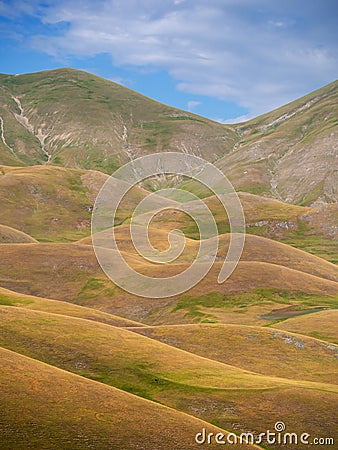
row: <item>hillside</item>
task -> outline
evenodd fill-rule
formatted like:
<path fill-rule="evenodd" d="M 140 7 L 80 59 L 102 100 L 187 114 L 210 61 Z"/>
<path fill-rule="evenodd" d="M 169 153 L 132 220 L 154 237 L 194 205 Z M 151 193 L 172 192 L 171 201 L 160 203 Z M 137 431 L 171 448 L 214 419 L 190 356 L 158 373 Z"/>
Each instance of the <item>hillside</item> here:
<path fill-rule="evenodd" d="M 19 450 L 48 448 L 49 450 L 70 448 L 76 450 L 94 448 L 99 450 L 112 449 L 116 450 L 137 448 L 141 449 L 180 450 L 183 444 L 185 449 L 194 449 L 196 446 L 193 437 L 205 427 L 213 433 L 221 432 L 219 428 L 188 415 L 157 404 L 109 386 L 89 380 L 32 359 L 4 349 L 0 349 L 2 365 L 0 381 L 3 388 L 0 400 L 2 419 L 0 426 L 1 437 L 0 446 L 2 450 Z"/>
<path fill-rule="evenodd" d="M 45 298 L 22 294 L 6 289 L 0 287 L 0 305 L 3 305 L 34 310 L 56 314 L 66 315 L 70 317 L 75 317 L 120 327 L 136 327 L 140 326 L 144 327 L 144 324 L 133 321 L 117 316 L 112 315 L 96 309 L 88 308 L 82 306 L 61 301 L 53 300 Z"/>
<path fill-rule="evenodd" d="M 31 242 L 38 240 L 42 242 L 66 242 L 84 239 L 82 243 L 91 243 L 90 234 L 90 226 L 91 212 L 98 192 L 108 177 L 100 171 L 63 168 L 49 165 L 21 167 L 6 166 L 2 165 L 0 171 L 0 239 L 2 243 Z M 335 263 L 338 259 L 336 240 L 338 230 L 336 226 L 338 215 L 337 204 L 324 204 L 313 208 L 290 205 L 274 199 L 246 193 L 239 193 L 246 221 L 247 233 L 277 240 L 312 253 Z M 154 219 L 154 223 L 166 242 L 165 230 L 179 228 L 190 238 L 197 238 L 196 228 L 185 214 L 175 211 L 167 210 Z M 127 223 L 135 207 L 149 192 L 139 187 L 134 187 L 120 204 L 116 220 L 121 223 Z M 213 214 L 221 234 L 229 231 L 227 218 L 221 205 L 214 196 L 204 199 Z M 164 201 L 163 197 L 159 197 L 160 202 Z"/>
<path fill-rule="evenodd" d="M 237 125 L 223 125 L 205 118 L 158 103 L 120 85 L 85 72 L 69 69 L 57 69 L 50 71 L 21 75 L 0 75 L 0 116 L 1 128 L 0 151 L 0 164 L 16 166 L 42 164 L 49 164 L 82 169 L 96 169 L 110 174 L 118 167 L 131 159 L 150 153 L 169 150 L 195 154 L 217 164 L 229 177 L 237 190 L 259 194 L 265 194 L 287 202 L 308 205 L 319 199 L 328 202 L 337 201 L 337 174 L 335 170 L 337 150 L 337 81 L 276 110 L 245 123 Z"/>
<path fill-rule="evenodd" d="M 243 320 L 249 320 L 244 307 L 238 312 L 238 307 L 247 305 L 249 312 L 254 305 L 261 304 L 261 310 L 254 316 L 260 323 L 265 321 L 256 317 L 270 313 L 274 308 L 296 305 L 303 305 L 308 309 L 318 306 L 335 307 L 338 290 L 338 283 L 332 280 L 337 277 L 337 266 L 302 252 L 295 251 L 286 247 L 284 251 L 284 266 L 273 260 L 273 254 L 276 250 L 273 241 L 271 247 L 271 256 L 268 250 L 264 253 L 255 255 L 256 242 L 249 243 L 248 249 L 231 277 L 223 285 L 216 282 L 221 263 L 216 262 L 206 277 L 186 294 L 168 299 L 149 299 L 132 295 L 119 288 L 106 278 L 99 266 L 91 246 L 87 245 L 61 244 L 5 244 L 1 250 L 2 256 L 0 260 L 0 286 L 25 294 L 75 303 L 83 306 L 100 309 L 109 313 L 148 323 L 180 323 L 188 321 L 214 320 L 222 322 L 229 320 L 229 313 L 231 309 Z M 179 272 L 186 268 L 188 263 L 183 261 L 179 264 L 155 265 L 143 261 L 126 251 L 124 255 L 133 267 L 149 275 L 163 277 Z M 253 291 L 262 289 L 266 294 L 256 297 Z M 307 273 L 315 264 L 317 276 Z"/>
<path fill-rule="evenodd" d="M 0 110 L 3 126 L 0 163 L 18 165 L 44 163 L 48 162 L 69 167 L 98 169 L 109 173 L 130 159 L 155 151 L 174 150 L 199 154 L 209 160 L 215 160 L 231 149 L 237 139 L 233 129 L 187 112 L 163 105 L 115 83 L 84 72 L 71 69 L 59 69 L 51 71 L 15 76 L 1 76 L 0 81 L 1 106 Z"/>
<path fill-rule="evenodd" d="M 8 243 L 32 243 L 37 242 L 36 240 L 27 234 L 21 231 L 14 229 L 14 228 L 3 225 L 0 224 L 0 242 L 1 244 Z"/>
<path fill-rule="evenodd" d="M 336 109 L 338 81 L 276 110 L 242 124 L 224 125 L 159 103 L 108 80 L 74 69 L 60 69 L 18 76 L 0 75 L 0 373 L 0 450 L 53 449 L 173 450 L 198 448 L 193 436 L 203 428 L 213 433 L 253 433 L 256 437 L 283 420 L 288 432 L 309 433 L 313 436 L 334 436 L 337 399 L 336 383 L 338 280 L 337 114 Z M 230 246 L 230 221 L 219 199 L 204 186 L 180 177 L 170 178 L 170 184 L 188 190 L 200 197 L 215 219 L 215 232 L 204 239 L 200 268 L 213 261 L 212 246 L 218 233 L 218 249 L 209 272 L 190 290 L 168 297 L 169 285 L 162 284 L 158 297 L 147 298 L 129 293 L 107 278 L 93 251 L 102 247 L 113 274 L 125 279 L 122 264 L 108 261 L 107 245 L 115 255 L 118 249 L 128 265 L 140 273 L 156 278 L 169 278 L 188 269 L 200 250 L 202 239 L 189 213 L 202 214 L 196 197 L 184 196 L 178 190 L 175 196 L 153 192 L 168 184 L 168 178 L 151 179 L 128 190 L 118 207 L 114 223 L 111 219 L 95 229 L 95 250 L 92 245 L 91 218 L 99 191 L 114 169 L 141 155 L 170 150 L 199 155 L 214 163 L 228 175 L 238 192 L 246 223 L 245 245 L 239 262 L 229 278 L 220 283 L 218 277 Z M 136 235 L 141 228 L 147 209 L 133 210 L 150 194 L 161 211 L 155 215 L 146 231 L 156 255 L 178 244 L 167 237 L 175 229 L 184 233 L 184 249 L 173 261 L 160 264 L 143 257 L 144 241 L 136 248 L 131 238 L 130 223 L 134 222 Z M 263 442 L 260 446 L 249 445 L 245 448 L 285 449 L 289 446 Z M 112 190 L 110 199 L 128 182 L 119 180 Z"/>
<path fill-rule="evenodd" d="M 338 310 L 331 310 L 329 311 L 325 310 L 323 311 L 319 311 L 307 317 L 302 316 L 294 317 L 276 324 L 272 326 L 282 330 L 288 330 L 318 338 L 330 342 L 332 342 L 338 345 L 338 332 L 337 328 Z"/>
<path fill-rule="evenodd" d="M 236 367 L 232 365 L 196 355 L 127 330 L 80 319 L 10 307 L 1 307 L 1 345 L 5 348 L 80 375 L 157 402 L 195 416 L 208 422 L 215 423 L 226 430 L 233 427 L 233 421 L 245 424 L 246 428 L 261 431 L 267 429 L 271 420 L 271 411 L 267 408 L 254 408 L 264 396 L 267 402 L 274 402 L 274 417 L 282 416 L 286 422 L 292 424 L 295 430 L 300 430 L 305 423 L 317 434 L 321 431 L 331 435 L 334 431 L 332 416 L 335 408 L 336 386 L 326 382 L 304 381 L 300 374 L 286 378 L 264 375 Z M 311 352 L 321 357 L 322 353 L 319 346 Z M 277 345 L 279 353 L 283 344 L 280 340 Z M 318 417 L 326 421 L 318 425 Z M 290 402 L 297 405 L 296 409 L 290 407 Z M 289 395 L 288 407 L 284 398 Z M 328 351 L 326 355 L 327 361 L 331 359 Z M 300 364 L 306 364 L 306 355 Z M 212 403 L 213 407 L 203 407 Z M 309 410 L 309 402 L 312 406 Z M 115 414 L 115 420 L 119 417 Z"/>
<path fill-rule="evenodd" d="M 279 332 L 266 327 L 226 324 L 207 324 L 193 324 L 134 328 L 135 332 L 170 345 L 204 357 L 209 358 L 247 370 L 252 370 L 262 374 L 293 379 L 301 379 L 315 381 L 323 381 L 335 383 L 335 354 L 338 350 L 338 347 L 331 347 L 316 339 L 288 332 Z M 294 321 L 298 319 L 290 319 L 284 323 Z M 279 329 L 288 329 L 280 325 Z M 257 356 L 258 351 L 260 353 L 259 362 Z M 327 371 L 322 371 L 323 367 L 327 367 Z M 287 365 L 288 371 L 284 370 Z"/>
<path fill-rule="evenodd" d="M 337 119 L 338 83 L 337 81 L 272 112 L 235 127 L 236 132 L 241 137 L 230 155 L 225 155 L 217 164 L 229 177 L 237 189 L 255 193 L 269 193 L 278 199 L 291 203 L 307 205 L 318 199 L 329 202 L 334 202 L 338 200 L 338 174 L 337 170 L 338 140 Z"/>

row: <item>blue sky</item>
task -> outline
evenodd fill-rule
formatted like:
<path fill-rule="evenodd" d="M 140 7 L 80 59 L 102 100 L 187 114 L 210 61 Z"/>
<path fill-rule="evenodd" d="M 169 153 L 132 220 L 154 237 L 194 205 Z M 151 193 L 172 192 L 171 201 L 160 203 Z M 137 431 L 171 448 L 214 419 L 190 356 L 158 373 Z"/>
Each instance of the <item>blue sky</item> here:
<path fill-rule="evenodd" d="M 20 0 L 0 1 L 0 73 L 25 73 L 61 67 L 72 67 L 88 71 L 117 82 L 157 100 L 223 122 L 237 122 L 268 111 L 337 79 L 338 67 L 338 2 L 334 0 L 104 0 L 95 1 L 83 0 Z"/>

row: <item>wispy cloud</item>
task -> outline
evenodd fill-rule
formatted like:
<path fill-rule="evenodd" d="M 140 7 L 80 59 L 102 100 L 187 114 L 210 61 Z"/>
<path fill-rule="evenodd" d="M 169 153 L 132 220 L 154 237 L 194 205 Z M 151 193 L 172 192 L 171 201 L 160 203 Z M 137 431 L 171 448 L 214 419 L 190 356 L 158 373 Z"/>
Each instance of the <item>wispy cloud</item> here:
<path fill-rule="evenodd" d="M 232 118 L 214 118 L 213 120 L 220 123 L 225 124 L 236 124 L 240 123 L 245 122 L 251 119 L 256 115 L 252 114 L 245 114 L 247 115 L 243 115 Z"/>
<path fill-rule="evenodd" d="M 338 72 L 336 16 L 338 7 L 335 0 L 285 0 L 281 3 L 268 0 L 217 0 L 210 2 L 202 0 L 148 0 L 140 2 L 136 0 L 102 0 L 96 1 L 64 0 L 35 2 L 17 1 L 16 8 L 26 14 L 34 14 L 47 26 L 66 23 L 65 30 L 54 34 L 50 32 L 31 37 L 31 46 L 55 56 L 91 56 L 103 53 L 110 54 L 114 65 L 127 66 L 142 69 L 150 67 L 167 71 L 177 81 L 177 88 L 193 95 L 205 95 L 232 102 L 249 109 L 251 115 L 265 112 L 334 79 Z M 189 110 L 197 105 L 190 104 Z"/>
<path fill-rule="evenodd" d="M 189 111 L 192 111 L 202 103 L 199 101 L 190 100 L 189 102 L 188 100 L 187 106 Z"/>

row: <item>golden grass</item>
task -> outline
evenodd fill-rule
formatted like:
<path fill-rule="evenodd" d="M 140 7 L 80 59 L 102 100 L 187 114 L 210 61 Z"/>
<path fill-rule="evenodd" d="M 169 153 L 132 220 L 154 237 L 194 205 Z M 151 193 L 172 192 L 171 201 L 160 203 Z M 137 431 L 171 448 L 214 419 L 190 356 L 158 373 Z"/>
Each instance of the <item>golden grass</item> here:
<path fill-rule="evenodd" d="M 338 330 L 337 326 L 338 320 L 338 310 L 331 310 L 327 311 L 321 311 L 305 316 L 301 316 L 289 319 L 283 322 L 278 323 L 272 326 L 281 330 L 290 331 L 314 337 L 338 344 Z"/>
<path fill-rule="evenodd" d="M 64 300 L 72 299 L 80 289 L 83 284 L 85 279 L 96 274 L 102 274 L 91 248 L 87 246 L 73 246 L 69 244 L 6 244 L 1 247 L 0 273 L 1 285 L 17 292 L 39 296 L 45 298 Z"/>
<path fill-rule="evenodd" d="M 130 370 L 153 373 L 154 377 L 185 386 L 218 389 L 261 389 L 287 385 L 298 385 L 302 387 L 332 391 L 334 387 L 330 384 L 301 381 L 297 382 L 276 377 L 262 376 L 186 352 L 172 347 L 124 329 L 81 319 L 28 310 L 6 306 L 0 306 L 1 320 L 1 331 L 0 344 L 4 347 L 68 370 L 81 373 L 81 366 L 88 375 L 95 372 L 95 364 L 102 363 L 102 370 L 114 367 L 114 372 L 112 378 L 117 383 L 121 383 L 124 377 L 123 372 Z"/>
<path fill-rule="evenodd" d="M 193 438 L 203 427 L 215 433 L 222 431 L 217 427 L 185 414 L 100 383 L 86 379 L 5 349 L 0 349 L 2 368 L 0 375 L 2 390 L 0 401 L 2 414 L 0 427 L 1 431 L 0 448 L 4 450 L 49 449 L 76 449 L 94 448 L 98 450 L 114 449 L 118 450 L 139 448 L 153 450 L 190 449 L 197 448 Z"/>
<path fill-rule="evenodd" d="M 135 328 L 135 332 L 198 355 L 222 362 L 237 367 L 266 375 L 295 379 L 300 379 L 333 383 L 336 383 L 336 362 L 335 358 L 338 347 L 332 346 L 322 341 L 298 334 L 277 331 L 262 327 L 240 325 L 218 324 L 189 324 L 179 325 Z"/>
<path fill-rule="evenodd" d="M 151 399 L 201 418 L 229 430 L 235 430 L 239 423 L 244 430 L 255 430 L 259 432 L 272 427 L 275 421 L 281 418 L 296 431 L 310 428 L 313 433 L 332 434 L 334 425 L 332 419 L 336 404 L 336 387 L 332 384 L 289 379 L 271 376 L 264 376 L 209 359 L 198 356 L 124 329 L 75 318 L 4 306 L 1 309 L 1 345 L 7 348 L 67 370 Z"/>
<path fill-rule="evenodd" d="M 170 299 L 147 299 L 134 296 L 125 292 L 118 288 L 104 276 L 91 247 L 87 245 L 59 244 L 43 244 L 6 244 L 1 247 L 0 272 L 0 284 L 4 287 L 17 292 L 48 298 L 73 302 L 86 306 L 92 307 L 135 320 L 144 322 L 145 317 L 157 308 L 163 308 L 170 304 L 175 304 L 180 297 L 174 297 Z M 189 295 L 195 296 L 216 292 L 227 294 L 246 292 L 259 288 L 268 288 L 296 292 L 301 292 L 326 296 L 336 296 L 338 288 L 338 283 L 280 265 L 257 261 L 241 261 L 230 278 L 222 284 L 218 284 L 217 277 L 222 263 L 217 261 L 206 277 L 197 285 L 189 291 Z M 172 275 L 185 269 L 187 265 L 159 265 L 147 264 L 135 259 L 133 263 L 137 269 L 147 274 L 160 277 Z M 335 267 L 323 261 L 323 267 Z M 320 264 L 318 264 L 318 270 L 322 270 Z"/>
<path fill-rule="evenodd" d="M 63 315 L 91 320 L 119 327 L 131 327 L 144 326 L 144 324 L 121 317 L 112 315 L 99 310 L 61 301 L 48 299 L 29 295 L 21 294 L 4 288 L 0 288 L 0 305 L 7 305 L 50 313 Z"/>
<path fill-rule="evenodd" d="M 76 240 L 88 235 L 90 231 L 90 209 L 91 203 L 86 194 L 88 189 L 81 180 L 84 171 L 63 168 L 43 165 L 45 166 L 20 167 L 16 168 L 1 166 L 0 187 L 0 223 L 23 231 L 38 240 L 49 241 L 57 240 L 61 241 Z"/>
<path fill-rule="evenodd" d="M 245 238 L 245 246 L 241 257 L 241 261 L 255 261 L 276 264 L 334 281 L 338 281 L 338 266 L 316 256 L 288 245 L 266 238 L 247 234 Z M 117 226 L 114 230 L 115 239 L 121 252 L 127 257 L 135 259 L 139 261 L 140 259 L 132 243 L 129 224 Z M 168 229 L 178 227 L 180 225 L 165 222 L 161 228 L 150 227 L 148 231 L 150 241 L 154 247 L 162 251 L 168 248 Z M 176 264 L 187 263 L 193 260 L 198 251 L 199 241 L 191 239 L 186 237 L 185 249 L 181 256 L 175 261 Z M 224 234 L 219 236 L 219 244 L 218 259 L 224 259 L 227 253 L 230 239 L 230 234 Z M 110 240 L 112 234 L 111 230 L 107 230 L 96 235 L 95 240 L 95 244 L 105 246 Z M 92 238 L 90 236 L 77 242 L 76 244 L 83 245 L 92 245 Z M 136 230 L 145 231 L 140 227 L 136 226 Z"/>
<path fill-rule="evenodd" d="M 0 381 L 3 387 L 0 448 L 5 450 L 30 448 L 165 449 L 195 448 L 193 437 L 203 426 L 217 430 L 191 416 L 199 417 L 226 430 L 259 432 L 272 429 L 275 421 L 284 420 L 288 431 L 331 436 L 335 430 L 336 394 L 333 354 L 338 337 L 336 330 L 337 311 L 331 309 L 315 313 L 318 307 L 335 308 L 338 290 L 338 268 L 322 259 L 266 238 L 248 235 L 241 261 L 232 276 L 223 284 L 217 284 L 217 277 L 229 243 L 229 225 L 223 208 L 214 195 L 204 198 L 217 222 L 221 244 L 216 263 L 208 275 L 189 292 L 169 299 L 144 299 L 125 293 L 106 278 L 96 260 L 89 237 L 91 212 L 96 196 L 108 176 L 94 170 L 80 170 L 49 166 L 8 167 L 1 165 L 0 171 L 0 244 L 0 286 L 0 345 L 17 352 L 0 349 L 2 368 Z M 277 158 L 288 140 L 296 143 L 304 123 L 308 127 L 301 145 L 314 141 L 320 128 L 321 138 L 333 124 L 333 118 L 318 128 L 321 117 L 308 125 L 307 113 L 298 114 L 289 122 L 281 123 L 274 129 L 263 129 L 267 122 L 291 108 L 287 106 L 241 126 L 242 137 L 236 151 L 219 160 L 219 167 L 232 167 L 230 177 L 237 187 L 252 193 L 239 193 L 249 232 L 287 242 L 336 262 L 333 237 L 337 209 L 335 205 L 315 208 L 296 206 L 258 195 L 270 190 L 270 151 L 273 144 Z M 185 214 L 169 209 L 156 216 L 150 231 L 151 242 L 161 251 L 168 247 L 167 234 L 169 229 L 180 228 L 187 234 L 185 251 L 175 264 L 155 266 L 144 261 L 135 251 L 130 240 L 128 225 L 134 207 L 150 192 L 135 186 L 121 203 L 117 216 L 116 236 L 124 256 L 136 269 L 148 275 L 166 277 L 184 270 L 197 252 L 196 228 Z M 210 152 L 209 140 L 223 128 L 194 116 L 169 118 L 161 105 L 153 103 L 145 112 L 142 98 L 125 91 L 143 126 L 128 129 L 128 142 L 141 142 L 140 152 L 150 152 L 160 145 L 170 149 L 172 135 L 184 138 L 187 131 L 210 128 L 201 154 Z M 83 73 L 63 70 L 53 73 L 28 75 L 7 80 L 18 95 L 31 86 L 23 101 L 30 102 L 38 94 L 45 95 L 54 76 L 59 77 L 59 99 L 66 104 L 65 91 L 88 96 L 82 102 L 103 89 L 108 96 L 119 94 L 119 87 Z M 111 130 L 113 156 L 101 158 L 99 146 L 107 143 L 106 132 L 98 115 L 91 114 L 98 139 L 95 151 L 73 146 L 59 150 L 53 163 L 83 167 L 91 167 L 110 172 L 124 161 L 124 151 L 116 158 L 117 130 Z M 303 182 L 303 194 L 289 169 L 286 156 L 278 182 L 278 193 L 308 205 L 324 190 L 322 182 L 309 194 Z M 93 129 L 71 121 L 73 104 L 67 106 L 68 127 L 75 140 Z M 331 86 L 323 89 L 324 97 L 315 107 L 316 112 L 332 108 Z M 229 146 L 236 142 L 234 127 L 224 130 Z M 288 162 L 300 169 L 297 144 Z M 48 98 L 40 104 L 43 116 L 54 101 Z M 73 244 L 37 244 L 36 239 L 42 241 L 77 242 Z M 150 328 L 130 318 L 164 326 Z M 146 397 L 176 409 L 169 409 L 139 397 Z M 55 365 L 58 369 L 23 356 L 18 353 Z M 170 206 L 168 199 L 158 197 L 160 204 Z M 28 162 L 32 156 L 33 146 L 27 153 Z M 215 153 L 225 155 L 220 146 Z M 257 164 L 256 150 L 262 155 Z M 303 98 L 291 105 L 302 105 Z M 185 186 L 195 189 L 194 182 Z"/>
<path fill-rule="evenodd" d="M 0 225 L 0 244 L 9 243 L 37 243 L 37 240 L 25 233 L 14 228 L 4 225 Z"/>
<path fill-rule="evenodd" d="M 239 192 L 239 196 L 245 215 L 246 222 L 250 224 L 262 220 L 271 220 L 278 221 L 293 220 L 302 215 L 310 212 L 313 208 L 295 205 L 283 202 L 273 198 L 252 194 L 245 192 Z"/>

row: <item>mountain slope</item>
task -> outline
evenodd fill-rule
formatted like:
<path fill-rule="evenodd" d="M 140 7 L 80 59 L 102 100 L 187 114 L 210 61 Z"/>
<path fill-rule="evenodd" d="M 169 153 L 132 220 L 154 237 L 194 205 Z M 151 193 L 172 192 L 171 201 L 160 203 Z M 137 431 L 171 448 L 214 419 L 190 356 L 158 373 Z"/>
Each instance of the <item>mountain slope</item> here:
<path fill-rule="evenodd" d="M 337 201 L 337 120 L 337 81 L 276 110 L 239 125 L 222 125 L 202 117 L 161 104 L 115 83 L 84 72 L 71 69 L 56 70 L 20 75 L 0 75 L 0 164 L 15 165 L 53 164 L 76 168 L 97 169 L 110 174 L 118 167 L 131 159 L 150 153 L 169 150 L 199 155 L 212 162 L 218 161 L 218 165 L 232 181 L 237 190 L 260 194 L 264 193 L 287 202 L 308 205 L 318 199 L 330 202 Z"/>
<path fill-rule="evenodd" d="M 330 202 L 338 201 L 338 173 L 337 169 L 338 147 L 338 132 L 337 128 L 338 118 L 337 104 L 338 100 L 338 80 L 326 86 L 272 112 L 235 127 L 240 139 L 232 153 L 223 157 L 217 164 L 229 177 L 237 189 L 257 193 L 270 193 L 275 197 L 287 202 L 307 205 L 318 199 Z"/>
<path fill-rule="evenodd" d="M 2 75 L 0 79 L 1 91 L 0 115 L 3 123 L 2 148 L 0 163 L 10 164 L 9 158 L 31 164 L 50 162 L 70 167 L 91 168 L 98 169 L 110 173 L 116 168 L 132 158 L 156 151 L 173 150 L 195 153 L 213 161 L 231 149 L 237 139 L 234 130 L 193 114 L 163 105 L 115 83 L 84 72 L 71 69 L 58 69 L 56 70 L 16 76 Z"/>

